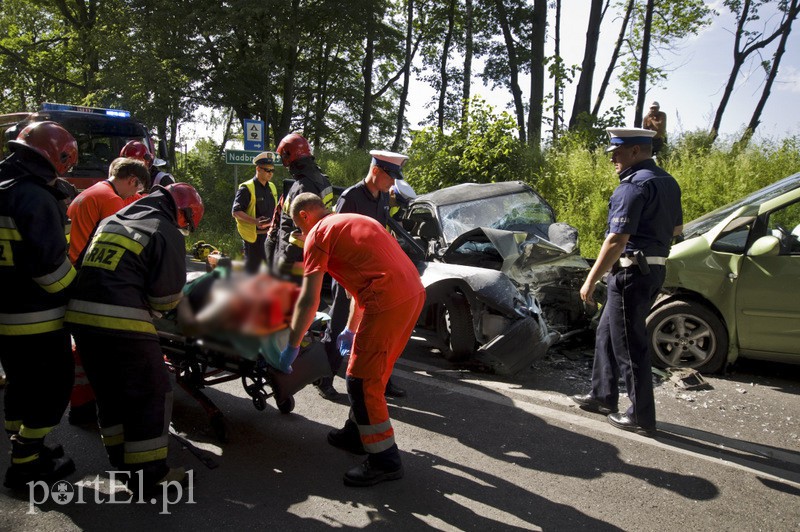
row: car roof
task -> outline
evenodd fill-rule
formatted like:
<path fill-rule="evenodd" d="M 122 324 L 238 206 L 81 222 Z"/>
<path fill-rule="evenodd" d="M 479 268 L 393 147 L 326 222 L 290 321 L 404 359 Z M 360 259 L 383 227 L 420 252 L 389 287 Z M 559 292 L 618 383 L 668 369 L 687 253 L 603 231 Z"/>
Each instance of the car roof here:
<path fill-rule="evenodd" d="M 519 181 L 511 182 L 485 183 L 484 184 L 472 183 L 468 183 L 456 185 L 432 192 L 418 196 L 412 203 L 423 202 L 428 202 L 437 205 L 446 205 L 478 200 L 483 198 L 503 195 L 526 191 L 533 191 L 530 187 L 524 183 Z"/>

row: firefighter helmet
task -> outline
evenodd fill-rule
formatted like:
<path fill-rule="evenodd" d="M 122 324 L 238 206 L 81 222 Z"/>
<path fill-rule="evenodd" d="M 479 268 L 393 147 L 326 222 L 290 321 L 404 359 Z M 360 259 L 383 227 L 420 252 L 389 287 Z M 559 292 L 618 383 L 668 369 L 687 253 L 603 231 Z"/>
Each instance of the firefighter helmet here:
<path fill-rule="evenodd" d="M 284 137 L 279 144 L 276 151 L 281 159 L 283 165 L 287 167 L 297 160 L 302 157 L 311 156 L 311 150 L 307 140 L 299 134 L 293 133 Z"/>
<path fill-rule="evenodd" d="M 143 161 L 147 167 L 149 169 L 153 163 L 154 159 L 145 145 L 139 141 L 132 140 L 125 144 L 119 153 L 120 157 L 125 157 L 137 159 Z"/>
<path fill-rule="evenodd" d="M 204 214 L 204 207 L 202 199 L 194 187 L 186 183 L 174 183 L 165 187 L 175 201 L 178 217 L 177 221 L 179 227 L 183 229 L 187 228 L 191 231 L 195 231 Z"/>
<path fill-rule="evenodd" d="M 20 132 L 16 139 L 8 142 L 10 149 L 15 150 L 24 147 L 38 154 L 51 164 L 58 175 L 65 175 L 78 162 L 78 148 L 76 140 L 69 132 L 56 122 L 48 121 L 30 123 Z"/>

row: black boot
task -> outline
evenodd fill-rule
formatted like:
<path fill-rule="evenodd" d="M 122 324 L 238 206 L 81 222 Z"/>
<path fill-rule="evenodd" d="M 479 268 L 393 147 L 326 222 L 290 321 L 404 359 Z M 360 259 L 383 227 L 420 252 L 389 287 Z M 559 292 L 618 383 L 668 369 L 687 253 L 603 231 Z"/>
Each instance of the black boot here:
<path fill-rule="evenodd" d="M 91 401 L 78 406 L 71 406 L 68 416 L 68 421 L 70 425 L 86 426 L 91 425 L 97 425 L 97 407 L 95 401 Z"/>
<path fill-rule="evenodd" d="M 337 399 L 339 395 L 337 391 L 333 386 L 333 377 L 324 377 L 315 382 L 315 385 L 318 389 L 319 395 L 325 399 L 333 401 Z"/>
<path fill-rule="evenodd" d="M 351 453 L 360 455 L 364 455 L 366 452 L 361 441 L 357 425 L 352 420 L 348 419 L 343 428 L 330 431 L 327 438 L 329 443 L 333 446 Z"/>
<path fill-rule="evenodd" d="M 12 458 L 11 465 L 5 474 L 4 487 L 16 490 L 26 489 L 28 482 L 44 481 L 49 483 L 67 476 L 75 471 L 74 461 L 67 457 L 63 457 L 63 449 L 61 449 L 62 457 L 56 458 L 51 454 L 51 450 L 45 447 L 42 440 L 26 440 L 15 435 L 12 439 Z"/>
<path fill-rule="evenodd" d="M 360 487 L 365 487 L 374 485 L 384 481 L 401 479 L 404 475 L 404 470 L 402 464 L 393 467 L 375 464 L 368 458 L 362 464 L 351 469 L 345 473 L 343 479 L 345 486 Z"/>

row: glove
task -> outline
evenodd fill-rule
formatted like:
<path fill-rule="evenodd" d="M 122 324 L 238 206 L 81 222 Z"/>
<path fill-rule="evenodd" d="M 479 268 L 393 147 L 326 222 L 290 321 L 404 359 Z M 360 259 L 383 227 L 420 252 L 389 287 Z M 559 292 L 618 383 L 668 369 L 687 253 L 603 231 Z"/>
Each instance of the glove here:
<path fill-rule="evenodd" d="M 355 333 L 347 328 L 345 328 L 338 336 L 336 342 L 337 347 L 342 357 L 349 355 L 352 349 L 352 346 Z"/>
<path fill-rule="evenodd" d="M 298 356 L 300 348 L 299 346 L 295 347 L 288 345 L 284 349 L 279 356 L 279 365 L 278 369 L 284 373 L 288 374 L 292 374 L 292 364 Z"/>

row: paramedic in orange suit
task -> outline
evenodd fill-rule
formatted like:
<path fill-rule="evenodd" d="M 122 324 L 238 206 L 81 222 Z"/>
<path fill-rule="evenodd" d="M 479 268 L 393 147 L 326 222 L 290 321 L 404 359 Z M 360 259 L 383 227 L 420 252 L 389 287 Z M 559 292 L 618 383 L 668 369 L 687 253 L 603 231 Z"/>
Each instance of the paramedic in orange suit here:
<path fill-rule="evenodd" d="M 344 484 L 350 486 L 370 486 L 386 480 L 401 479 L 404 473 L 384 394 L 385 388 L 395 362 L 405 347 L 425 301 L 425 291 L 416 268 L 397 242 L 376 220 L 359 214 L 330 214 L 317 194 L 302 193 L 292 201 L 290 213 L 295 224 L 305 236 L 303 281 L 299 298 L 295 308 L 288 345 L 281 354 L 281 369 L 290 372 L 292 363 L 297 356 L 301 339 L 316 316 L 324 274 L 328 273 L 353 296 L 347 330 L 339 336 L 341 352 L 350 351 L 346 379 L 351 405 L 349 417 L 343 428 L 329 432 L 328 440 L 331 445 L 358 454 L 368 454 L 367 460 L 344 474 Z"/>

